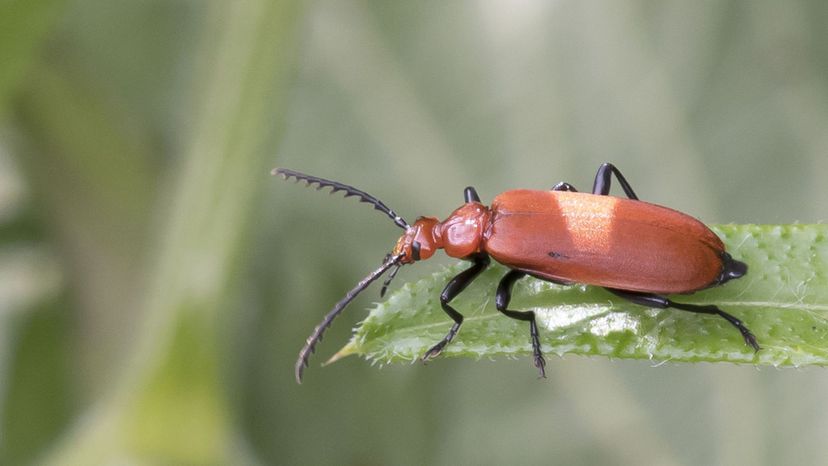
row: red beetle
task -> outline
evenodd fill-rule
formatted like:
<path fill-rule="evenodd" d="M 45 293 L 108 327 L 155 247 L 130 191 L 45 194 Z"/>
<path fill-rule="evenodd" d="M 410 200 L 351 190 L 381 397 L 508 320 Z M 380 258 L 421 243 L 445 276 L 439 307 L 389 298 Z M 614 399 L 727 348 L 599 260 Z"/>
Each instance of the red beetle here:
<path fill-rule="evenodd" d="M 501 280 L 496 291 L 496 308 L 508 317 L 529 322 L 535 366 L 545 378 L 545 366 L 534 312 L 508 309 L 514 282 L 527 275 L 559 284 L 577 283 L 601 286 L 618 296 L 640 305 L 659 308 L 670 307 L 690 312 L 720 315 L 740 331 L 746 343 L 758 351 L 760 347 L 751 331 L 738 319 L 715 306 L 678 303 L 662 296 L 666 294 L 686 294 L 722 284 L 747 273 L 747 265 L 731 257 L 718 237 L 700 221 L 678 211 L 639 200 L 619 170 L 610 163 L 603 163 L 597 173 L 591 194 L 578 192 L 571 184 L 561 182 L 549 191 L 527 190 L 508 191 L 495 197 L 490 207 L 483 206 L 473 186 L 464 190 L 465 203 L 441 222 L 435 217 L 420 217 L 412 226 L 378 199 L 351 186 L 285 169 L 275 169 L 272 174 L 332 188 L 332 192 L 344 191 L 346 197 L 355 196 L 386 214 L 405 231 L 381 266 L 366 277 L 338 303 L 315 329 L 300 352 L 295 368 L 296 381 L 301 383 L 304 369 L 315 346 L 334 319 L 358 294 L 390 268 L 394 268 L 382 289 L 382 295 L 400 266 L 429 258 L 440 248 L 449 256 L 471 261 L 471 266 L 450 280 L 440 295 L 441 307 L 455 321 L 446 336 L 425 353 L 423 361 L 436 357 L 456 335 L 464 319 L 449 303 L 473 281 L 490 263 L 490 257 L 511 269 Z M 611 177 L 614 173 L 628 199 L 609 196 Z"/>

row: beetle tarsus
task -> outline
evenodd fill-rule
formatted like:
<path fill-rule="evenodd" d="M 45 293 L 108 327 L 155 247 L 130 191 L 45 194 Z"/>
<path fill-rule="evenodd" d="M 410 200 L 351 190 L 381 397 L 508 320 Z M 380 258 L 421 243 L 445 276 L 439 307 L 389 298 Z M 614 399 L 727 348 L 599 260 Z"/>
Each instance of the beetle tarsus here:
<path fill-rule="evenodd" d="M 530 329 L 533 351 L 534 366 L 539 370 L 540 378 L 546 378 L 545 368 L 546 362 L 542 354 L 537 325 L 534 317 L 530 322 Z"/>
<path fill-rule="evenodd" d="M 459 330 L 460 324 L 456 322 L 451 328 L 447 335 L 439 342 L 433 346 L 423 355 L 422 360 L 425 363 L 439 356 L 447 344 L 451 342 L 456 335 Z"/>

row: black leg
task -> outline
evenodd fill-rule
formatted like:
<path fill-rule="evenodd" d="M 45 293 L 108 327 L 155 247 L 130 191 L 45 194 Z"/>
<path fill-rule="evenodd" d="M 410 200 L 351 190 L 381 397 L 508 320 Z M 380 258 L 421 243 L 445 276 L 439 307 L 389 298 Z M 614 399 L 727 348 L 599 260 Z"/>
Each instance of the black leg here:
<path fill-rule="evenodd" d="M 475 202 L 481 202 L 479 197 L 474 187 L 469 186 L 465 188 L 464 193 L 464 198 L 466 203 Z"/>
<path fill-rule="evenodd" d="M 638 200 L 637 196 L 624 177 L 618 169 L 612 163 L 605 163 L 600 166 L 596 175 L 593 187 L 593 194 L 608 195 L 610 191 L 611 181 L 611 175 L 614 174 L 621 185 L 626 195 L 631 199 Z"/>
<path fill-rule="evenodd" d="M 487 254 L 479 254 L 472 257 L 473 265 L 457 275 L 448 283 L 441 293 L 440 300 L 442 308 L 454 321 L 454 323 L 446 336 L 439 342 L 427 351 L 422 359 L 425 362 L 439 355 L 443 349 L 456 335 L 463 321 L 463 316 L 448 304 L 449 302 L 460 293 L 489 265 L 490 260 Z"/>
<path fill-rule="evenodd" d="M 563 191 L 576 192 L 578 191 L 575 187 L 570 184 L 566 182 L 559 182 L 550 190 L 555 191 Z"/>
<path fill-rule="evenodd" d="M 657 295 L 606 288 L 607 290 L 618 296 L 637 304 L 649 307 L 665 308 L 669 307 L 690 312 L 715 315 L 718 315 L 726 320 L 740 331 L 747 345 L 751 346 L 755 351 L 759 351 L 761 348 L 752 332 L 744 325 L 742 321 L 730 314 L 723 311 L 716 306 L 712 305 L 698 305 L 679 303 Z"/>
<path fill-rule="evenodd" d="M 538 368 L 541 377 L 545 378 L 545 361 L 542 354 L 535 314 L 533 311 L 516 311 L 507 309 L 508 305 L 511 300 L 511 291 L 515 282 L 526 275 L 523 271 L 512 270 L 503 277 L 498 286 L 496 294 L 496 308 L 502 313 L 511 318 L 529 322 L 530 326 L 530 333 L 535 367 Z"/>

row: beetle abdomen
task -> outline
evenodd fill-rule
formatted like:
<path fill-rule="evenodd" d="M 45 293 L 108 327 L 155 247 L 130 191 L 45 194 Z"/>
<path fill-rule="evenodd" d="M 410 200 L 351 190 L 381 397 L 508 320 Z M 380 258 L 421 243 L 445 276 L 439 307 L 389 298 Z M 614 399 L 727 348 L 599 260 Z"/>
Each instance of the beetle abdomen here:
<path fill-rule="evenodd" d="M 722 276 L 724 247 L 720 239 L 702 223 L 690 216 L 658 205 L 615 197 L 573 192 L 517 190 L 498 195 L 492 203 L 490 225 L 485 236 L 485 250 L 498 262 L 548 280 L 574 282 L 633 291 L 667 294 L 692 292 L 719 283 Z"/>

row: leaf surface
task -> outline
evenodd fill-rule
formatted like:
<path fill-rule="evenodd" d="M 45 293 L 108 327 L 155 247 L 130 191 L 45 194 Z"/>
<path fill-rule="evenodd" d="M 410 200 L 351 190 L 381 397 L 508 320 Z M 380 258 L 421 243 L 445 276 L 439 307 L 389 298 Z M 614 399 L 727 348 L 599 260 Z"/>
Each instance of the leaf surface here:
<path fill-rule="evenodd" d="M 515 284 L 511 309 L 535 311 L 540 329 L 543 352 L 548 355 L 569 353 L 596 356 L 693 362 L 712 361 L 780 366 L 826 365 L 828 361 L 828 249 L 826 225 L 718 225 L 710 227 L 723 239 L 730 254 L 749 265 L 748 275 L 725 285 L 688 295 L 672 296 L 675 301 L 698 304 L 714 304 L 743 320 L 756 336 L 763 349 L 756 353 L 744 343 L 738 331 L 722 318 L 670 309 L 650 309 L 627 302 L 600 288 L 582 285 L 562 286 L 526 277 Z M 440 308 L 439 294 L 450 278 L 468 265 L 459 263 L 418 281 L 406 284 L 376 306 L 359 326 L 351 340 L 333 359 L 356 353 L 378 363 L 414 361 L 446 334 L 452 322 Z M 495 309 L 494 290 L 507 269 L 495 263 L 451 303 L 466 318 L 460 332 L 440 357 L 470 357 L 523 356 L 531 353 L 528 324 L 505 317 Z"/>

